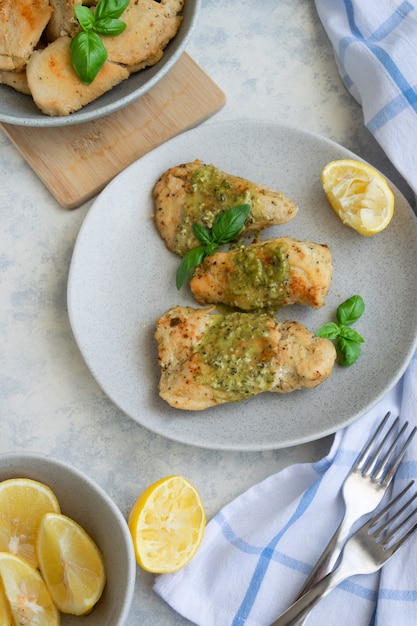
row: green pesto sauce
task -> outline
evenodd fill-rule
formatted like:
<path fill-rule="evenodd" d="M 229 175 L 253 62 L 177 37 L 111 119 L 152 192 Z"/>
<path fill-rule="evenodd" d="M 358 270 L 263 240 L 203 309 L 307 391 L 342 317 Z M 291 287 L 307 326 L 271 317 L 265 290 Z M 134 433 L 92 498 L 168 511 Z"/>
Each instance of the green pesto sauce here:
<path fill-rule="evenodd" d="M 210 367 L 209 371 L 199 377 L 201 383 L 230 394 L 229 398 L 233 401 L 238 401 L 269 389 L 273 386 L 275 378 L 273 363 L 274 354 L 270 342 L 270 331 L 268 327 L 269 314 L 240 313 L 235 312 L 225 315 L 213 315 L 211 322 L 204 334 L 202 340 L 197 349 L 204 363 Z"/>
<path fill-rule="evenodd" d="M 290 267 L 284 246 L 274 246 L 267 244 L 266 253 L 259 249 L 244 247 L 234 253 L 233 264 L 233 269 L 229 276 L 227 288 L 227 304 L 236 303 L 237 307 L 241 298 L 250 303 L 252 309 L 266 307 L 275 307 L 284 301 L 288 295 L 290 276 Z"/>
<path fill-rule="evenodd" d="M 190 249 L 199 244 L 193 232 L 192 227 L 195 222 L 208 228 L 212 227 L 216 215 L 238 205 L 252 202 L 249 186 L 236 188 L 221 171 L 212 165 L 203 165 L 195 170 L 191 176 L 191 185 L 184 202 L 182 220 L 176 234 L 174 249 L 176 253 L 182 256 Z"/>

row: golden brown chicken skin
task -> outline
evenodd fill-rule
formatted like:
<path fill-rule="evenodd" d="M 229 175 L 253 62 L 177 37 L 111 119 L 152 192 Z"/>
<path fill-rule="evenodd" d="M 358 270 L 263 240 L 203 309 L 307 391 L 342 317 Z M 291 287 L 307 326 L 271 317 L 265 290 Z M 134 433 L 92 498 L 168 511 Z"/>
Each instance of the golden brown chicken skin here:
<path fill-rule="evenodd" d="M 1 0 L 0 5 L 0 69 L 5 71 L 24 70 L 30 56 L 40 40 L 43 31 L 53 13 L 53 9 L 50 5 L 49 0 Z"/>
<path fill-rule="evenodd" d="M 159 387 L 160 396 L 170 405 L 181 410 L 200 411 L 219 404 L 239 401 L 267 391 L 285 393 L 304 388 L 314 388 L 324 382 L 331 374 L 336 357 L 336 351 L 331 341 L 314 336 L 305 326 L 293 321 L 277 322 L 272 315 L 236 312 L 225 315 L 212 313 L 213 307 L 203 309 L 175 306 L 158 319 L 156 326 L 155 337 L 158 343 L 158 355 L 161 372 Z"/>
<path fill-rule="evenodd" d="M 136 0 L 128 5 L 121 18 L 126 24 L 126 29 L 122 34 L 114 37 L 104 37 L 103 42 L 108 53 L 108 59 L 113 62 L 121 64 L 131 73 L 141 70 L 156 63 L 163 57 L 164 51 L 170 40 L 174 38 L 181 26 L 183 18 L 180 14 L 184 5 L 184 0 Z"/>
<path fill-rule="evenodd" d="M 190 282 L 190 289 L 199 304 L 213 304 L 220 303 L 244 310 L 250 310 L 294 304 L 306 305 L 316 309 L 323 306 L 332 280 L 332 258 L 329 248 L 325 245 L 284 237 L 271 239 L 225 252 L 220 252 L 206 257 L 196 269 Z"/>
<path fill-rule="evenodd" d="M 201 244 L 192 231 L 194 222 L 211 228 L 216 215 L 235 206 L 242 204 L 250 204 L 251 210 L 242 233 L 261 230 L 271 226 L 288 222 L 296 216 L 297 206 L 280 191 L 274 191 L 250 181 L 224 172 L 210 164 L 206 165 L 199 160 L 187 163 L 170 168 L 162 175 L 154 186 L 153 193 L 155 201 L 155 224 L 168 249 L 182 256 L 189 250 Z"/>
<path fill-rule="evenodd" d="M 31 56 L 27 65 L 27 75 L 28 85 L 34 101 L 41 111 L 47 115 L 54 116 L 67 116 L 94 100 L 111 88 L 129 77 L 128 71 L 122 66 L 107 60 L 92 83 L 88 85 L 84 85 L 73 70 L 70 47 L 71 40 L 70 36 L 61 36 L 45 48 L 35 51 Z"/>

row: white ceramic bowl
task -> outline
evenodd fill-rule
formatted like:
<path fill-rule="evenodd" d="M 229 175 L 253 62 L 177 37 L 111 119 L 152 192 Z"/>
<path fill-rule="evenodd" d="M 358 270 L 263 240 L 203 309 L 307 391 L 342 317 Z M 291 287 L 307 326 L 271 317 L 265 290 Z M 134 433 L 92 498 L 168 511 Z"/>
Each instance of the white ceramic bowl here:
<path fill-rule="evenodd" d="M 15 477 L 24 477 L 39 481 L 49 486 L 58 498 L 62 513 L 72 518 L 84 527 L 102 551 L 106 567 L 107 582 L 102 596 L 90 615 L 84 617 L 61 614 L 61 626 L 121 626 L 126 623 L 134 591 L 136 572 L 136 564 L 133 545 L 127 523 L 119 509 L 102 488 L 74 467 L 58 460 L 27 453 L 0 454 L 0 481 Z"/>
<path fill-rule="evenodd" d="M 42 113 L 35 104 L 30 96 L 20 93 L 8 86 L 0 84 L 0 122 L 19 125 L 44 127 L 63 126 L 87 122 L 102 117 L 120 109 L 147 93 L 154 85 L 160 81 L 176 62 L 184 51 L 193 30 L 201 4 L 201 0 L 186 0 L 182 14 L 184 18 L 179 31 L 166 48 L 162 59 L 155 65 L 133 74 L 127 79 L 88 105 L 68 116 L 49 116 Z"/>

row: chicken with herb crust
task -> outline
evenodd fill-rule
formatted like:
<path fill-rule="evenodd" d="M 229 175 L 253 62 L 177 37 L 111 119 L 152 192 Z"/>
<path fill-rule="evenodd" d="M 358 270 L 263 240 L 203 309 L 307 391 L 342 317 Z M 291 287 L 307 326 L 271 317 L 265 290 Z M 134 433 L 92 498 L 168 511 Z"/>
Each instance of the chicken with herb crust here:
<path fill-rule="evenodd" d="M 173 39 L 179 30 L 184 17 L 180 14 L 184 6 L 184 0 L 136 0 L 135 2 L 131 2 L 123 13 L 121 18 L 126 24 L 126 30 L 121 34 L 115 37 L 107 37 L 103 39 L 108 55 L 109 60 L 122 65 L 128 70 L 130 74 L 155 64 L 163 57 L 164 51 L 169 42 Z"/>
<path fill-rule="evenodd" d="M 200 243 L 193 233 L 192 226 L 196 223 L 211 228 L 216 215 L 240 204 L 251 204 L 251 211 L 241 234 L 255 232 L 274 225 L 286 223 L 295 217 L 297 210 L 296 205 L 280 191 L 274 191 L 246 179 L 223 172 L 211 164 L 207 165 L 200 160 L 173 167 L 164 172 L 155 185 L 153 191 L 156 206 L 155 221 L 158 230 L 168 249 L 182 256 Z"/>
<path fill-rule="evenodd" d="M 111 89 L 133 74 L 160 61 L 169 42 L 176 36 L 184 19 L 182 13 L 186 0 L 138 0 L 115 3 L 111 0 L 0 0 L 0 82 L 32 97 L 38 108 L 48 116 L 66 116 L 73 113 Z M 121 15 L 121 24 L 126 28 L 115 29 L 116 14 Z M 77 12 L 85 9 L 88 17 L 80 18 Z M 95 12 L 99 13 L 99 29 L 94 22 Z"/>
<path fill-rule="evenodd" d="M 56 116 L 65 116 L 76 111 L 97 98 L 111 88 L 129 77 L 128 71 L 122 66 L 107 60 L 104 64 L 95 80 L 89 85 L 84 85 L 75 73 L 72 66 L 70 47 L 71 38 L 63 35 L 43 49 L 35 51 L 31 56 L 27 65 L 27 78 L 30 92 L 36 105 L 47 115 Z"/>
<path fill-rule="evenodd" d="M 200 309 L 189 307 L 174 306 L 158 319 L 156 326 L 155 337 L 158 343 L 158 358 L 161 370 L 159 389 L 160 396 L 170 405 L 177 409 L 199 411 L 220 404 L 239 401 L 267 391 L 285 393 L 299 389 L 316 387 L 330 377 L 336 358 L 336 351 L 332 341 L 314 336 L 305 326 L 293 321 L 278 322 L 268 313 L 252 313 L 236 312 L 225 315 L 211 313 L 215 307 Z"/>
<path fill-rule="evenodd" d="M 46 26 L 53 13 L 53 9 L 50 5 L 49 0 L 1 0 L 0 5 L 0 71 L 23 71 L 32 53 L 37 45 Z"/>
<path fill-rule="evenodd" d="M 190 282 L 190 287 L 197 302 L 201 304 L 213 304 L 220 303 L 245 310 L 300 304 L 317 309 L 323 306 L 332 281 L 332 258 L 328 246 L 307 241 L 301 241 L 287 237 L 268 239 L 261 242 L 208 256 L 197 267 Z"/>

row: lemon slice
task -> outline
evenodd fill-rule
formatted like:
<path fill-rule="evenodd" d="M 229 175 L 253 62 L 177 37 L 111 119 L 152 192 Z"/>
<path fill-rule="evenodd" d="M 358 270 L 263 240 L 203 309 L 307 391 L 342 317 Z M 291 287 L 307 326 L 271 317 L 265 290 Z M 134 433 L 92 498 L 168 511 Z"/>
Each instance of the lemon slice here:
<path fill-rule="evenodd" d="M 15 625 L 36 626 L 60 626 L 60 615 L 39 572 L 26 561 L 20 557 L 6 552 L 0 552 L 0 574 L 5 590 L 5 594 L 10 606 Z"/>
<path fill-rule="evenodd" d="M 83 528 L 75 521 L 61 514 L 48 513 L 43 517 L 38 531 L 37 550 L 40 568 L 43 577 L 56 606 L 62 612 L 77 615 L 82 615 L 90 612 L 101 596 L 106 582 L 104 559 L 99 549 L 93 540 Z"/>
<path fill-rule="evenodd" d="M 22 557 L 35 567 L 38 565 L 35 548 L 36 535 L 42 516 L 48 512 L 61 512 L 57 499 L 51 489 L 42 483 L 26 478 L 15 478 L 0 482 L 0 552 L 10 552 Z"/>
<path fill-rule="evenodd" d="M 330 204 L 344 224 L 351 227 L 361 235 L 368 236 L 378 233 L 385 229 L 391 221 L 394 210 L 394 196 L 385 178 L 375 169 L 369 165 L 362 162 L 349 159 L 331 161 L 323 169 L 321 179 L 323 187 Z"/>
<path fill-rule="evenodd" d="M 10 605 L 5 594 L 4 586 L 0 578 L 0 624 L 3 626 L 11 626 L 11 620 L 12 618 Z"/>
<path fill-rule="evenodd" d="M 199 494 L 193 485 L 182 476 L 169 476 L 151 485 L 139 496 L 130 513 L 128 522 L 134 545 L 138 564 L 147 571 L 154 573 L 167 573 L 177 571 L 190 561 L 195 554 L 203 538 L 206 520 L 204 508 Z"/>

